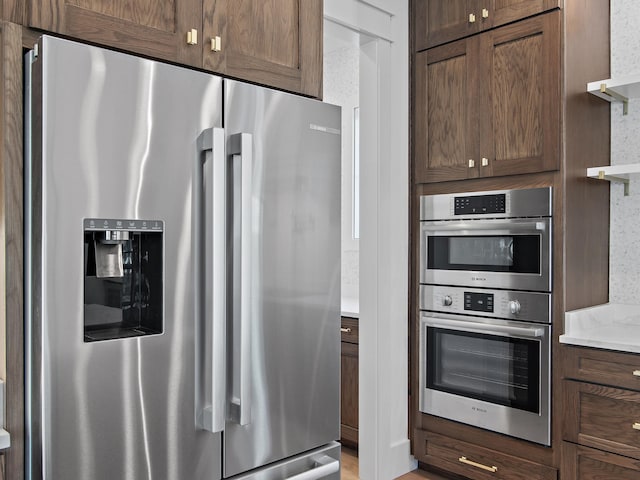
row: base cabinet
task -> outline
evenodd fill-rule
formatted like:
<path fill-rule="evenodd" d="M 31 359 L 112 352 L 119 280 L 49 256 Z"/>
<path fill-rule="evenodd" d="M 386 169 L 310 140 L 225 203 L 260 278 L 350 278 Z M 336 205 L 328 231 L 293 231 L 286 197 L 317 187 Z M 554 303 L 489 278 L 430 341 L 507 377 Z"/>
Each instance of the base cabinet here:
<path fill-rule="evenodd" d="M 418 430 L 415 434 L 414 454 L 418 461 L 428 464 L 444 471 L 453 473 L 474 480 L 557 480 L 557 470 L 553 468 L 487 448 L 465 442 L 428 431 Z"/>
<path fill-rule="evenodd" d="M 567 347 L 566 352 L 564 388 L 563 444 L 562 455 L 562 480 L 596 480 L 605 479 L 628 480 L 640 478 L 640 355 L 627 354 L 587 348 Z"/>
<path fill-rule="evenodd" d="M 341 324 L 341 421 L 340 429 L 341 431 L 341 443 L 346 446 L 357 450 L 358 444 L 359 402 L 359 391 L 358 384 L 359 370 L 358 323 L 358 319 L 343 317 Z"/>
<path fill-rule="evenodd" d="M 638 460 L 567 442 L 563 442 L 561 480 L 637 480 L 640 476 L 640 461 Z"/>

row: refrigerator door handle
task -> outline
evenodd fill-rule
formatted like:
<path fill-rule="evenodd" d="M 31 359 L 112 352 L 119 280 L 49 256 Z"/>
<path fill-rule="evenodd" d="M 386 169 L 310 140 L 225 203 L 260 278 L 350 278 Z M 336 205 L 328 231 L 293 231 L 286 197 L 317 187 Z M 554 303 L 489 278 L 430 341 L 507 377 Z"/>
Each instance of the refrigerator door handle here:
<path fill-rule="evenodd" d="M 230 403 L 230 420 L 241 425 L 247 425 L 251 423 L 251 329 L 252 307 L 251 299 L 252 231 L 252 186 L 253 164 L 253 142 L 252 135 L 247 133 L 240 133 L 229 136 L 227 148 L 227 152 L 232 158 L 234 185 L 234 222 L 239 230 L 239 240 L 240 246 L 239 255 L 234 262 L 234 303 L 233 314 L 234 336 L 239 334 L 239 344 L 234 341 L 239 350 L 233 360 L 239 364 L 233 366 L 234 371 L 233 388 Z"/>
<path fill-rule="evenodd" d="M 338 472 L 340 468 L 340 461 L 327 455 L 324 455 L 315 460 L 314 468 L 293 476 L 287 478 L 286 480 L 317 480 Z"/>
<path fill-rule="evenodd" d="M 211 128 L 202 132 L 198 139 L 198 154 L 194 184 L 197 199 L 194 205 L 197 264 L 204 265 L 204 278 L 201 271 L 196 273 L 196 317 L 199 323 L 196 332 L 205 332 L 204 339 L 196 338 L 196 344 L 204 347 L 201 357 L 205 365 L 202 374 L 198 375 L 200 388 L 204 386 L 202 407 L 196 410 L 197 421 L 200 427 L 213 433 L 223 432 L 225 424 L 226 378 L 226 261 L 226 220 L 227 216 L 226 203 L 227 165 L 225 159 L 225 133 L 223 128 Z M 204 315 L 200 311 L 204 304 Z"/>

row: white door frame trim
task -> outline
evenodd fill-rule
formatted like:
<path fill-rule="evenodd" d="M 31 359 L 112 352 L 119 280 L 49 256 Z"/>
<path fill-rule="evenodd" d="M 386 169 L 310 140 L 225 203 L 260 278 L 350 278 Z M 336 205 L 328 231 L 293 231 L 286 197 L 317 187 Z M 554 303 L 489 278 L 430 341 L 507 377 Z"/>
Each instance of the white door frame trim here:
<path fill-rule="evenodd" d="M 409 183 L 408 114 L 408 0 L 324 0 L 324 14 L 326 19 L 373 38 L 371 42 L 361 45 L 360 77 L 360 232 L 359 415 L 359 477 L 366 480 L 390 480 L 416 468 L 416 462 L 410 454 L 408 423 L 408 190 Z"/>

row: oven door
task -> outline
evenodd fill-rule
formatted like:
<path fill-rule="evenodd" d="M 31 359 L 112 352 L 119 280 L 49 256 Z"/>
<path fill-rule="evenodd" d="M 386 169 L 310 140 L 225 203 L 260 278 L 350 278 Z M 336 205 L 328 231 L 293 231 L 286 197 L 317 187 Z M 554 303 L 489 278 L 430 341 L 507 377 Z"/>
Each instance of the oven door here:
<path fill-rule="evenodd" d="M 420 279 L 421 283 L 510 289 L 514 290 L 551 291 L 551 217 L 530 219 L 495 219 L 421 222 L 421 264 Z"/>
<path fill-rule="evenodd" d="M 550 446 L 550 325 L 421 312 L 420 358 L 420 411 Z"/>

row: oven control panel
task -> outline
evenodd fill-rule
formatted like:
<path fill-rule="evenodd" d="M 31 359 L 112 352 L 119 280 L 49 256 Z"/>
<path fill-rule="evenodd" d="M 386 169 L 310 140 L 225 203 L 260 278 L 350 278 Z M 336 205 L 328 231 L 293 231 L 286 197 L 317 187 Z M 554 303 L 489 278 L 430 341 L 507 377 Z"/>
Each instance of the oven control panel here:
<path fill-rule="evenodd" d="M 475 288 L 426 285 L 420 285 L 420 309 L 437 312 L 474 315 L 512 320 L 518 320 L 543 323 L 551 323 L 551 294 L 547 293 L 481 289 Z"/>
<path fill-rule="evenodd" d="M 480 195 L 454 196 L 454 215 L 485 214 L 506 213 L 506 194 L 502 193 L 503 194 Z"/>

